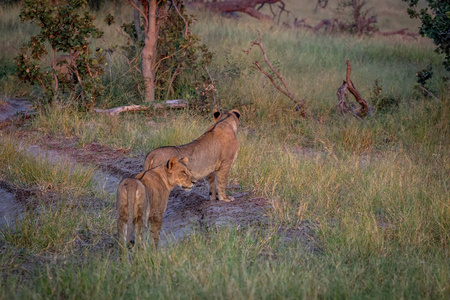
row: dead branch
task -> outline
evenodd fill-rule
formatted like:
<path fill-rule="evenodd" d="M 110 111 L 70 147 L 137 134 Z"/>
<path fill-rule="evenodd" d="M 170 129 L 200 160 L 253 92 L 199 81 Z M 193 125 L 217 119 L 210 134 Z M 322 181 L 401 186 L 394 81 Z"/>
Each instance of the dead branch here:
<path fill-rule="evenodd" d="M 209 71 L 207 66 L 205 66 L 205 68 L 213 86 L 215 86 L 215 83 Z M 217 104 L 217 103 L 215 95 L 215 89 L 212 90 L 213 102 L 214 106 L 218 105 Z"/>
<path fill-rule="evenodd" d="M 301 112 L 302 116 L 306 117 L 307 116 L 305 108 L 306 101 L 300 100 L 292 93 L 283 77 L 275 68 L 271 63 L 268 58 L 266 51 L 262 43 L 262 38 L 260 32 L 258 31 L 259 38 L 251 43 L 250 47 L 246 50 L 241 50 L 248 55 L 252 49 L 255 45 L 259 47 L 262 52 L 264 57 L 264 61 L 266 64 L 276 77 L 282 83 L 282 87 L 277 83 L 275 78 L 265 70 L 261 66 L 259 60 L 254 62 L 255 67 L 269 79 L 275 88 L 285 95 L 290 99 L 296 104 L 295 109 Z"/>
<path fill-rule="evenodd" d="M 439 103 L 440 103 L 440 100 L 430 91 L 423 86 L 421 85 L 420 84 L 419 88 L 423 93 L 431 97 Z"/>
<path fill-rule="evenodd" d="M 116 116 L 124 112 L 131 112 L 144 111 L 149 109 L 150 107 L 149 106 L 141 105 L 132 105 L 128 106 L 125 106 L 108 109 L 94 109 L 95 112 L 99 113 L 103 113 L 110 116 Z M 183 100 L 168 100 L 163 103 L 155 103 L 151 106 L 155 109 L 162 109 L 166 108 L 175 109 L 183 109 L 187 106 L 187 102 Z"/>
<path fill-rule="evenodd" d="M 177 13 L 183 21 L 185 24 L 185 29 L 184 36 L 186 37 L 188 35 L 188 31 L 189 25 L 188 23 L 181 13 L 179 9 L 174 0 L 172 0 L 172 4 L 175 9 Z"/>
<path fill-rule="evenodd" d="M 198 1 L 189 1 L 184 4 L 193 8 L 199 9 L 203 9 L 221 13 L 226 13 L 241 12 L 249 14 L 251 16 L 263 21 L 270 21 L 271 17 L 267 15 L 260 12 L 255 7 L 259 5 L 280 3 L 284 2 L 281 0 L 231 0 L 227 1 L 214 1 L 210 2 Z"/>
<path fill-rule="evenodd" d="M 351 67 L 350 62 L 348 59 L 346 62 L 347 68 L 346 75 L 346 79 L 338 90 L 337 93 L 338 101 L 338 105 L 342 113 L 349 113 L 358 118 L 361 119 L 366 116 L 371 114 L 373 110 L 368 104 L 366 100 L 362 97 L 355 87 L 353 83 L 350 78 L 351 74 Z M 347 88 L 354 97 L 361 107 L 359 109 L 355 107 L 350 103 L 350 104 L 345 101 L 345 98 L 347 94 Z"/>
<path fill-rule="evenodd" d="M 330 19 L 325 19 L 321 20 L 318 24 L 314 26 L 307 23 L 305 18 L 301 19 L 295 18 L 292 23 L 284 23 L 284 26 L 290 28 L 305 28 L 312 31 L 316 32 L 323 28 L 325 32 L 342 31 L 346 31 L 351 30 L 352 26 L 350 23 L 343 22 L 336 18 Z M 362 32 L 366 32 L 372 34 L 386 36 L 399 35 L 412 38 L 416 40 L 420 35 L 417 33 L 408 32 L 409 28 L 405 28 L 398 30 L 385 32 L 379 31 L 379 29 L 371 25 L 377 22 L 375 17 L 370 17 L 364 21 L 364 23 L 361 28 L 362 28 Z"/>
<path fill-rule="evenodd" d="M 418 40 L 417 39 L 419 35 L 418 33 L 406 32 L 410 29 L 408 28 L 404 28 L 396 31 L 385 32 L 377 31 L 376 34 L 383 36 L 400 35 L 411 37 L 416 40 Z"/>

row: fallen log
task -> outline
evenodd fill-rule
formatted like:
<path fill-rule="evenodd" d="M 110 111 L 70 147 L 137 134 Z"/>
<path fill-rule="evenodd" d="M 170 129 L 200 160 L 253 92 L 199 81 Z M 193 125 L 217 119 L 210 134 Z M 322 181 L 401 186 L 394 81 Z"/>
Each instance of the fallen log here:
<path fill-rule="evenodd" d="M 171 109 L 183 109 L 187 107 L 187 103 L 185 100 L 177 99 L 175 100 L 166 100 L 165 102 L 161 103 L 154 103 L 153 108 L 156 109 L 170 108 Z"/>
<path fill-rule="evenodd" d="M 259 10 L 255 8 L 258 5 L 271 4 L 280 3 L 284 2 L 281 0 L 230 0 L 221 2 L 211 1 L 213 2 L 193 1 L 185 2 L 185 5 L 197 9 L 203 9 L 221 13 L 226 13 L 241 12 L 246 13 L 251 16 L 260 20 L 265 21 L 270 21 L 272 18 L 269 16 L 260 12 Z"/>
<path fill-rule="evenodd" d="M 156 103 L 151 106 L 139 105 L 133 105 L 117 107 L 109 109 L 94 109 L 95 112 L 99 113 L 103 113 L 111 116 L 115 116 L 121 113 L 126 112 L 132 112 L 143 111 L 147 110 L 151 108 L 156 109 L 162 109 L 166 108 L 175 109 L 184 109 L 187 105 L 187 101 L 178 99 L 176 100 L 168 100 L 162 103 Z"/>
<path fill-rule="evenodd" d="M 291 24 L 287 23 L 284 23 L 284 26 L 290 28 L 305 28 L 312 31 L 316 32 L 323 28 L 325 32 L 342 31 L 347 31 L 351 29 L 351 24 L 341 21 L 335 18 L 331 19 L 325 19 L 321 20 L 318 24 L 314 26 L 307 23 L 305 18 L 301 19 L 295 18 Z M 376 19 L 370 17 L 366 22 L 363 32 L 383 36 L 389 36 L 398 35 L 412 38 L 416 40 L 420 36 L 418 33 L 408 32 L 409 28 L 404 28 L 399 30 L 382 32 L 377 28 L 370 24 L 376 23 Z"/>
<path fill-rule="evenodd" d="M 377 34 L 383 36 L 400 35 L 411 37 L 416 40 L 419 36 L 419 34 L 418 33 L 406 32 L 410 29 L 408 28 L 405 28 L 395 31 L 386 32 L 376 31 Z"/>

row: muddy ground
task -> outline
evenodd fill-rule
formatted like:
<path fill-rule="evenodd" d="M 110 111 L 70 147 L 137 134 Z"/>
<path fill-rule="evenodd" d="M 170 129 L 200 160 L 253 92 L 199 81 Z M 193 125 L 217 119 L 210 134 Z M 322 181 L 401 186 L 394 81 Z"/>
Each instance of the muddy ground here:
<path fill-rule="evenodd" d="M 29 118 L 30 104 L 23 100 L 9 99 L 0 104 L 0 130 L 13 133 L 22 143 L 22 147 L 29 153 L 55 163 L 62 160 L 75 164 L 97 166 L 98 172 L 94 175 L 98 187 L 104 190 L 106 197 L 97 201 L 111 201 L 115 194 L 117 186 L 122 178 L 133 176 L 143 169 L 144 154 L 132 154 L 122 149 L 113 149 L 109 146 L 93 143 L 80 147 L 76 136 L 69 137 L 61 135 L 39 137 L 39 144 L 29 144 L 28 141 L 35 140 L 34 136 L 39 133 L 28 130 L 22 130 L 20 126 Z M 180 188 L 176 188 L 172 191 L 164 217 L 161 239 L 162 245 L 166 244 L 170 241 L 176 241 L 188 235 L 194 229 L 207 231 L 218 226 L 266 226 L 271 208 L 269 200 L 247 191 L 242 191 L 238 185 L 232 184 L 227 189 L 236 200 L 233 202 L 209 201 L 208 185 L 206 180 L 199 180 L 191 191 L 185 191 Z M 0 182 L 0 226 L 13 226 L 14 220 L 20 216 L 26 202 L 27 193 L 15 188 L 8 182 Z M 307 247 L 314 251 L 315 246 L 311 239 L 312 233 L 310 223 L 306 222 L 294 228 L 280 228 L 280 233 L 288 240 L 295 238 L 303 241 Z"/>

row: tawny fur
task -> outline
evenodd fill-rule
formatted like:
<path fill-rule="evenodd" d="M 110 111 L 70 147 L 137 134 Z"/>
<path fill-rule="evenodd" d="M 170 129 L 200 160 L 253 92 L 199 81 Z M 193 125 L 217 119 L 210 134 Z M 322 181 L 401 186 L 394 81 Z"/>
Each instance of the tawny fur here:
<path fill-rule="evenodd" d="M 128 228 L 127 233 L 135 230 L 137 238 L 142 240 L 142 229 L 147 230 L 149 220 L 151 224 L 151 235 L 153 239 L 155 247 L 158 245 L 159 238 L 159 234 L 162 224 L 163 215 L 165 211 L 170 192 L 177 184 L 185 189 L 191 189 L 195 182 L 191 173 L 187 167 L 188 160 L 186 157 L 180 160 L 174 157 L 172 157 L 165 163 L 154 168 L 138 174 L 135 178 L 125 179 L 119 184 L 117 202 L 119 239 L 123 240 L 124 233 L 124 226 L 126 223 Z M 127 242 L 132 241 L 132 237 L 127 235 Z M 137 188 L 127 190 L 132 186 Z M 133 190 L 140 191 L 133 194 Z M 134 206 L 134 210 L 129 208 Z"/>
<path fill-rule="evenodd" d="M 78 57 L 80 53 L 77 49 L 72 55 L 72 56 L 68 54 L 64 55 L 60 55 L 55 58 L 55 70 L 59 72 L 67 81 L 71 81 L 72 80 L 73 72 L 73 66 L 75 61 Z"/>
<path fill-rule="evenodd" d="M 146 214 L 148 210 L 148 199 L 145 187 L 139 179 L 133 178 L 125 178 L 120 183 L 118 187 L 116 204 L 118 221 L 117 225 L 118 229 L 118 237 L 120 242 L 130 243 L 134 242 L 134 234 L 139 240 L 142 236 L 142 230 L 148 227 L 148 217 Z"/>
<path fill-rule="evenodd" d="M 195 180 L 187 166 L 189 160 L 186 156 L 178 161 L 174 156 L 171 159 L 162 165 L 146 171 L 136 176 L 139 177 L 146 189 L 148 196 L 150 206 L 149 207 L 148 221 L 150 222 L 151 227 L 150 231 L 155 247 L 157 247 L 159 240 L 161 225 L 162 227 L 163 216 L 166 209 L 170 191 L 177 185 L 187 190 L 191 189 L 195 182 Z M 153 163 L 152 165 L 157 165 Z"/>
<path fill-rule="evenodd" d="M 207 178 L 210 188 L 210 192 L 211 200 L 233 201 L 233 198 L 226 196 L 225 191 L 229 174 L 233 163 L 236 157 L 239 146 L 237 138 L 237 130 L 239 123 L 240 114 L 238 110 L 234 110 L 221 114 L 214 109 L 213 115 L 216 123 L 209 128 L 204 134 L 189 144 L 178 146 L 171 146 L 158 148 L 147 154 L 144 165 L 144 170 L 150 169 L 152 165 L 157 165 L 165 161 L 171 157 L 188 157 L 190 170 L 196 179 Z"/>

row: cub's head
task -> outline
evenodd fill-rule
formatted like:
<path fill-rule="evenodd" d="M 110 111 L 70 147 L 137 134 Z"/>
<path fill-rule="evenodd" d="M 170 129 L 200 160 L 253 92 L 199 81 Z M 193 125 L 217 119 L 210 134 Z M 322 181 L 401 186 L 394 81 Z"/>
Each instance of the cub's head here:
<path fill-rule="evenodd" d="M 168 179 L 171 184 L 180 186 L 184 189 L 188 190 L 192 188 L 195 182 L 195 180 L 187 166 L 188 160 L 187 156 L 179 160 L 173 156 L 172 158 L 168 160 L 167 165 L 166 164 L 168 175 Z"/>

